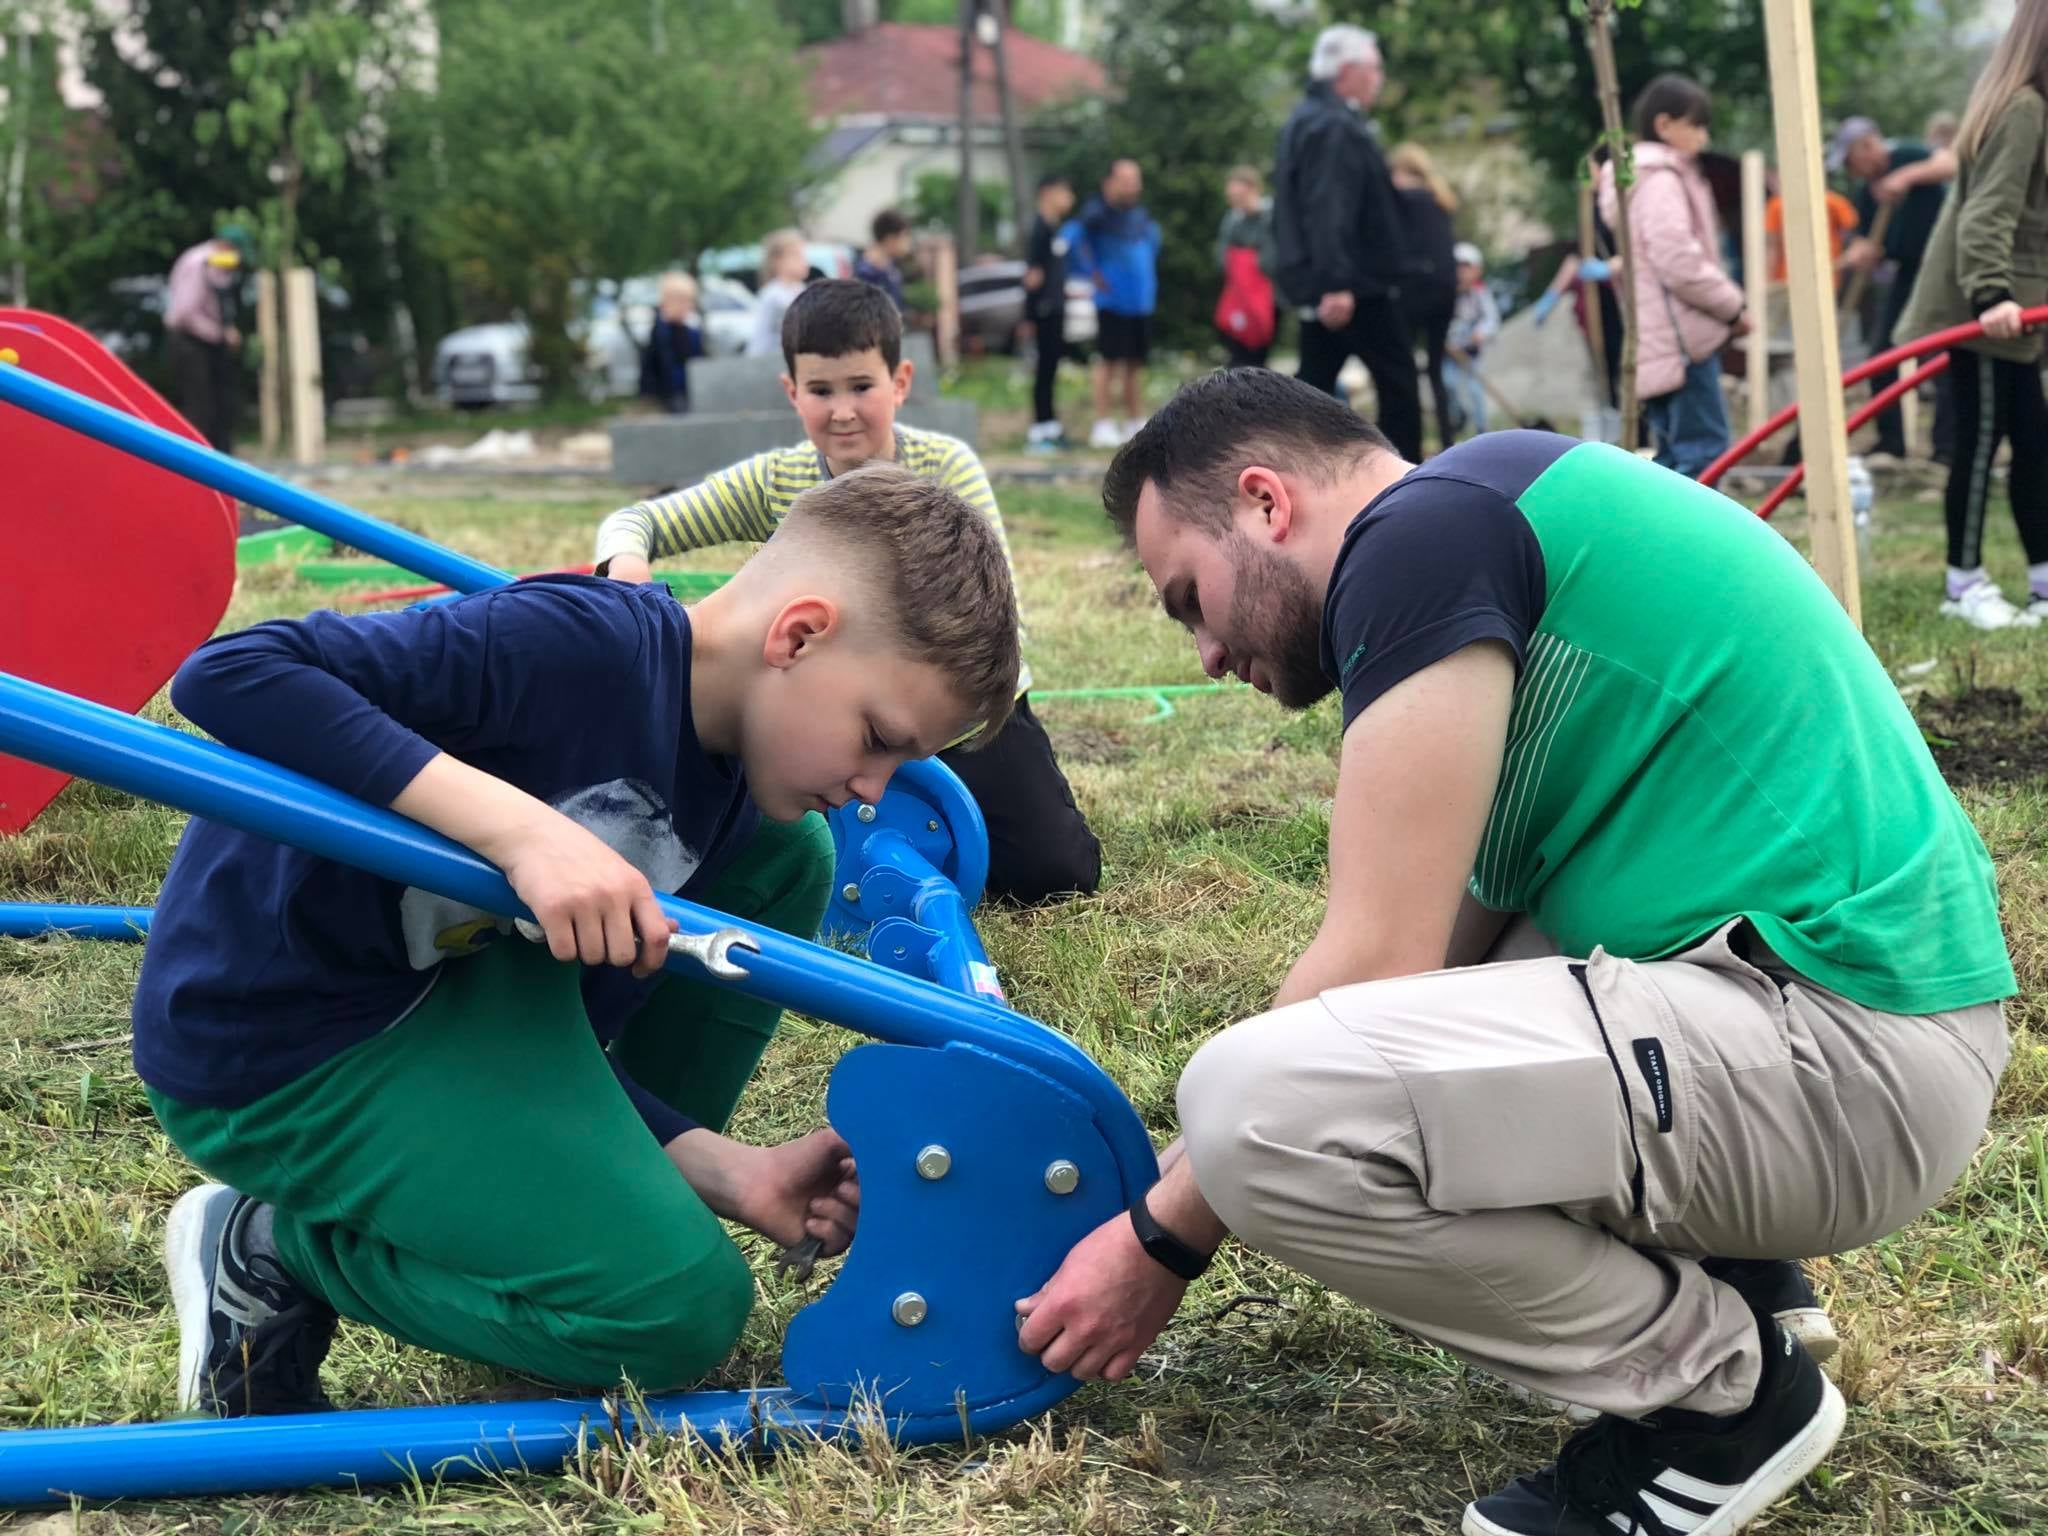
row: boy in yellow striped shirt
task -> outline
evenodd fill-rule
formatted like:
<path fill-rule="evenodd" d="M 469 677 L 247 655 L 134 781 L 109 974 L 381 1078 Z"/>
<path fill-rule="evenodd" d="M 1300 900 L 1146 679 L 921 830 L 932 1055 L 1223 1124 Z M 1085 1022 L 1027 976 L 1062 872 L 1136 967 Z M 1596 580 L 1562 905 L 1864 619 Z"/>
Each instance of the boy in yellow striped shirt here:
<path fill-rule="evenodd" d="M 802 491 L 866 463 L 884 459 L 944 482 L 990 521 L 1009 560 L 1001 515 L 982 465 L 970 446 L 949 436 L 898 425 L 894 417 L 909 393 L 914 365 L 901 357 L 901 320 L 887 295 L 865 283 L 835 279 L 810 285 L 790 307 L 783 322 L 784 387 L 804 426 L 806 441 L 746 458 L 691 487 L 612 512 L 599 528 L 597 572 L 625 581 L 649 581 L 652 560 L 729 541 L 765 542 Z M 1029 902 L 1094 890 L 1100 878 L 1100 846 L 1073 799 L 1045 732 L 1028 706 L 1029 663 L 1021 671 L 1016 709 L 996 739 L 972 752 L 949 750 L 938 755 L 967 784 L 987 822 L 990 841 L 989 895 Z"/>

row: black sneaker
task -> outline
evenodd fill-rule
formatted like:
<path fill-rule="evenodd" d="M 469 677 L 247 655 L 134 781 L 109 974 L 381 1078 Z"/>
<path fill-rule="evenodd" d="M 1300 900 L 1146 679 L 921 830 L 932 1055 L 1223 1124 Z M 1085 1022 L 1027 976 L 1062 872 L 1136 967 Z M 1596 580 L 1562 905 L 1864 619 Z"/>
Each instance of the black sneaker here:
<path fill-rule="evenodd" d="M 1721 1418 L 1669 1408 L 1638 1422 L 1606 1414 L 1566 1442 L 1554 1464 L 1466 1507 L 1461 1528 L 1463 1536 L 1733 1536 L 1801 1482 L 1832 1448 L 1846 1421 L 1844 1400 L 1792 1336 L 1767 1316 L 1758 1316 L 1765 1358 L 1755 1401 L 1739 1415 Z"/>
<path fill-rule="evenodd" d="M 275 1254 L 252 1241 L 251 1222 L 261 1204 L 222 1185 L 208 1183 L 186 1193 L 172 1209 L 166 1230 L 166 1263 L 180 1328 L 179 1407 L 222 1417 L 329 1411 L 334 1407 L 321 1388 L 318 1373 L 335 1331 L 336 1313 L 325 1302 L 305 1292 L 289 1276 Z"/>
<path fill-rule="evenodd" d="M 1817 1363 L 1825 1363 L 1838 1353 L 1840 1342 L 1832 1323 L 1807 1280 L 1802 1266 L 1794 1260 L 1745 1260 L 1710 1258 L 1701 1261 L 1701 1267 L 1708 1275 L 1727 1284 L 1740 1293 L 1753 1311 L 1771 1315 L 1797 1340 Z"/>

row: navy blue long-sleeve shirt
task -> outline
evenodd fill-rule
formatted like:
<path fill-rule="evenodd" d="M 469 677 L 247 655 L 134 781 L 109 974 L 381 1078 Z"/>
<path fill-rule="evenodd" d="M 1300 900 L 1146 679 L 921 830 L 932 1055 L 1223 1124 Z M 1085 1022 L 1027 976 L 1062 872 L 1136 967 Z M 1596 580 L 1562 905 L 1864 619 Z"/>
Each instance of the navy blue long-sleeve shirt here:
<path fill-rule="evenodd" d="M 533 794 L 588 828 L 645 873 L 657 891 L 688 893 L 708 881 L 759 821 L 737 760 L 704 752 L 690 716 L 691 625 L 686 610 L 662 588 L 567 576 L 531 580 L 456 601 L 395 613 L 268 622 L 212 641 L 189 657 L 172 684 L 173 705 L 220 741 L 385 806 L 441 751 Z M 134 1003 L 134 1056 L 142 1080 L 177 1101 L 217 1107 L 245 1106 L 401 1019 L 430 989 L 442 965 L 509 935 L 509 925 L 461 904 L 198 817 L 189 822 L 158 900 Z M 655 983 L 601 966 L 584 971 L 582 1001 L 599 1041 L 612 1042 Z M 664 1143 L 693 1125 L 613 1065 L 651 1131 Z"/>

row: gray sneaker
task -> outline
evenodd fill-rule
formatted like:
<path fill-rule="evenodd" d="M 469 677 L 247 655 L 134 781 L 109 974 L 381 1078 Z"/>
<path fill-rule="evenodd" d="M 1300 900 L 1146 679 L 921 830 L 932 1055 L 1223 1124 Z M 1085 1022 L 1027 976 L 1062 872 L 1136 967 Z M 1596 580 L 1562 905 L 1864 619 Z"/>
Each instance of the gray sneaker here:
<path fill-rule="evenodd" d="M 179 1408 L 224 1417 L 331 1411 L 333 1406 L 320 1387 L 319 1369 L 333 1337 L 337 1318 L 331 1306 L 302 1289 L 287 1273 L 275 1252 L 258 1240 L 254 1221 L 261 1203 L 219 1184 L 206 1184 L 187 1192 L 172 1209 L 166 1231 L 166 1264 L 180 1329 Z"/>

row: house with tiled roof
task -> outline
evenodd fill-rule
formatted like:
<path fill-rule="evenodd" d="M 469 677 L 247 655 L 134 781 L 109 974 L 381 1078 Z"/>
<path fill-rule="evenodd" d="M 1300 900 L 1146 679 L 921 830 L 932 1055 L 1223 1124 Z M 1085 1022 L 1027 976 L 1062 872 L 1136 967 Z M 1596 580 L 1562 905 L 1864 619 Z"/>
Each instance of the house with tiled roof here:
<path fill-rule="evenodd" d="M 805 48 L 813 121 L 823 132 L 812 161 L 818 180 L 806 203 L 805 225 L 813 238 L 865 244 L 873 214 L 885 207 L 910 205 L 921 175 L 957 175 L 959 164 L 959 31 L 950 26 L 891 23 L 861 24 L 855 19 L 845 35 Z M 1012 101 L 1031 168 L 1047 144 L 1033 120 L 1041 109 L 1064 100 L 1103 95 L 1107 82 L 1100 64 L 1085 55 L 1012 29 L 1004 39 Z M 974 178 L 979 183 L 1009 183 L 993 57 L 988 47 L 975 47 L 972 80 Z"/>

